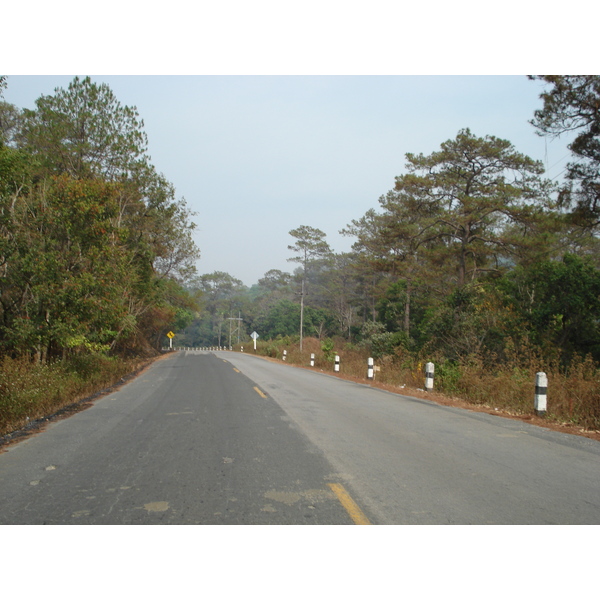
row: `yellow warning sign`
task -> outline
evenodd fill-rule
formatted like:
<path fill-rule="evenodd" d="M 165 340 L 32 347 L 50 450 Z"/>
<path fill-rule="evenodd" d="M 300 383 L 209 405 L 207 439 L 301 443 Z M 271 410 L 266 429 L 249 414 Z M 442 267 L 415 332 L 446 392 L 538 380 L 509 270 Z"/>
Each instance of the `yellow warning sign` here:
<path fill-rule="evenodd" d="M 174 338 L 175 334 L 171 331 L 170 331 L 166 334 L 170 339 Z"/>

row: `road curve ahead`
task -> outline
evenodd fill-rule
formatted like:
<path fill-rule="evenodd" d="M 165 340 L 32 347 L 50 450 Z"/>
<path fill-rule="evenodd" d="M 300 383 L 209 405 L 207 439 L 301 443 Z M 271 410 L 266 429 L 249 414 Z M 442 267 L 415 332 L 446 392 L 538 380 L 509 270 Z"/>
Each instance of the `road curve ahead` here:
<path fill-rule="evenodd" d="M 385 392 L 316 372 L 267 361 L 247 354 L 177 352 L 157 362 L 135 380 L 96 402 L 90 409 L 49 426 L 47 430 L 0 453 L 0 524 L 19 523 L 129 524 L 600 524 L 600 444 L 592 440 L 544 430 L 519 421 L 453 408 Z"/>

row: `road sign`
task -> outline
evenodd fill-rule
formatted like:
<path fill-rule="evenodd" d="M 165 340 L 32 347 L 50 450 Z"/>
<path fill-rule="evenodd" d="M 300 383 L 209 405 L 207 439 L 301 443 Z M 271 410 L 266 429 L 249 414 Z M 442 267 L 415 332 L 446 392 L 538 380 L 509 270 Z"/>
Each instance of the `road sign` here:
<path fill-rule="evenodd" d="M 169 346 L 170 349 L 172 349 L 172 341 L 175 336 L 175 334 L 171 331 L 170 331 L 166 334 L 170 341 Z"/>
<path fill-rule="evenodd" d="M 258 339 L 259 337 L 259 335 L 255 330 L 251 335 L 250 337 L 254 340 Z"/>

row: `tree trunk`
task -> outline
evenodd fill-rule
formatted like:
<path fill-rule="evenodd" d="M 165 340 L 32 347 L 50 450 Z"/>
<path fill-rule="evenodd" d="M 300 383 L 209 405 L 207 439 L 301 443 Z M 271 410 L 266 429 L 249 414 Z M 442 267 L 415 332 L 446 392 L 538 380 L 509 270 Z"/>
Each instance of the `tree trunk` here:
<path fill-rule="evenodd" d="M 305 281 L 303 277 L 302 281 L 301 296 L 301 302 L 300 325 L 300 352 L 302 352 L 303 346 L 303 323 L 304 301 L 304 289 Z"/>
<path fill-rule="evenodd" d="M 412 289 L 410 284 L 407 280 L 407 285 L 405 302 L 404 313 L 404 330 L 407 335 L 409 335 L 410 329 L 410 309 L 411 293 Z"/>
<path fill-rule="evenodd" d="M 466 248 L 464 242 L 461 247 L 459 259 L 458 278 L 458 286 L 463 287 L 465 283 L 466 275 Z"/>

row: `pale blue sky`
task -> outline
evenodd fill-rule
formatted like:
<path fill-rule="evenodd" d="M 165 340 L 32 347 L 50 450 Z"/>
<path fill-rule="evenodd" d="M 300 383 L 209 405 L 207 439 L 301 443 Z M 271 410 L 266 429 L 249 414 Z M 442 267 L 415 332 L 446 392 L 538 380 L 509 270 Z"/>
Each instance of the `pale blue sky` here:
<path fill-rule="evenodd" d="M 4 10 L 5 23 L 27 23 L 25 36 L 23 27 L 4 27 L 0 40 L 1 72 L 10 75 L 5 99 L 21 107 L 33 107 L 36 97 L 68 85 L 75 73 L 108 83 L 122 104 L 136 106 L 145 123 L 153 162 L 197 214 L 196 241 L 202 253 L 198 272 L 226 271 L 251 286 L 271 268 L 292 272 L 289 230 L 305 224 L 323 230 L 335 252 L 347 251 L 353 241 L 337 233 L 353 219 L 358 219 L 394 186 L 394 177 L 403 173 L 406 152 L 429 154 L 466 127 L 479 137 L 489 134 L 510 140 L 519 151 L 547 163 L 549 177 L 559 176 L 567 159 L 566 140 L 541 140 L 528 123 L 539 106 L 540 83 L 527 80 L 525 73 L 597 72 L 595 20 L 588 19 L 556 36 L 556 13 L 538 0 L 506 0 L 500 9 L 472 1 L 406 3 L 377 0 L 366 3 L 337 0 L 306 0 L 301 4 L 271 0 L 204 2 L 173 1 L 159 10 L 133 0 L 106 0 L 100 9 L 84 8 L 73 0 L 58 0 L 52 3 L 10 3 Z M 571 0 L 571 14 L 585 14 L 587 0 Z"/>
<path fill-rule="evenodd" d="M 559 177 L 568 158 L 565 140 L 546 140 L 537 136 L 529 121 L 540 104 L 541 84 L 520 76 L 93 76 L 93 80 L 107 82 L 121 103 L 136 106 L 145 124 L 153 164 L 175 185 L 177 192 L 197 214 L 195 239 L 203 255 L 197 266 L 200 274 L 224 270 L 251 286 L 270 269 L 293 270 L 287 246 L 294 241 L 287 232 L 303 224 L 322 229 L 334 251 L 349 251 L 352 239 L 338 235 L 339 230 L 377 204 L 378 198 L 394 186 L 394 177 L 404 172 L 405 152 L 430 153 L 467 126 L 476 136 L 493 135 L 512 141 L 517 150 L 546 163 L 548 177 Z M 5 100 L 21 107 L 32 108 L 37 97 L 69 84 L 72 76 L 9 76 Z"/>

